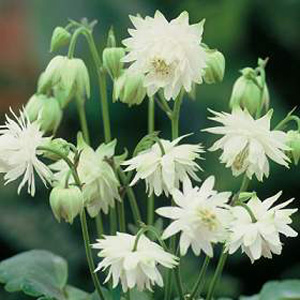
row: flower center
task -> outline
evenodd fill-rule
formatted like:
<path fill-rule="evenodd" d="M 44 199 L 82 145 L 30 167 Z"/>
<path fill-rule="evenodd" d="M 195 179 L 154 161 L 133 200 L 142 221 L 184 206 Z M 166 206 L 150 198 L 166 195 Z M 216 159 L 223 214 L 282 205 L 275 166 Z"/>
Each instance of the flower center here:
<path fill-rule="evenodd" d="M 155 57 L 157 58 L 152 59 L 151 64 L 152 67 L 154 72 L 155 73 L 162 76 L 168 76 L 170 73 L 170 65 L 167 64 L 164 59 L 159 58 Z"/>
<path fill-rule="evenodd" d="M 208 209 L 199 209 L 197 212 L 198 217 L 201 219 L 202 224 L 208 228 L 209 230 L 213 230 L 217 228 L 218 224 L 217 218 L 215 213 Z"/>
<path fill-rule="evenodd" d="M 248 157 L 249 153 L 249 150 L 248 143 L 243 149 L 236 157 L 233 163 L 233 167 L 238 171 L 244 168 L 245 166 L 245 162 Z"/>

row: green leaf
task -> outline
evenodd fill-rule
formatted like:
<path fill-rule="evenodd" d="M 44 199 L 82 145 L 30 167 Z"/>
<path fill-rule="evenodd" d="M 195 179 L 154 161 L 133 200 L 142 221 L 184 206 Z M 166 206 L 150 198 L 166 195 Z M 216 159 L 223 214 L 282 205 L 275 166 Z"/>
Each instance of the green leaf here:
<path fill-rule="evenodd" d="M 292 300 L 292 299 L 296 300 L 300 299 L 300 280 L 286 280 L 282 281 L 275 281 L 267 282 L 263 287 L 260 293 L 260 295 L 259 299 L 262 300 L 270 300 L 268 299 L 276 300 L 280 300 L 287 299 Z"/>
<path fill-rule="evenodd" d="M 0 282 L 5 284 L 5 289 L 9 292 L 15 292 L 22 291 L 27 295 L 35 297 L 41 297 L 40 299 L 46 300 L 47 299 L 66 300 L 63 290 L 66 284 L 68 275 L 67 262 L 62 258 L 47 251 L 39 250 L 33 250 L 15 256 L 1 262 L 0 265 Z"/>
<path fill-rule="evenodd" d="M 133 156 L 134 157 L 139 153 L 150 148 L 157 140 L 158 134 L 159 136 L 159 131 L 156 131 L 143 137 L 139 142 L 136 147 L 134 151 Z"/>

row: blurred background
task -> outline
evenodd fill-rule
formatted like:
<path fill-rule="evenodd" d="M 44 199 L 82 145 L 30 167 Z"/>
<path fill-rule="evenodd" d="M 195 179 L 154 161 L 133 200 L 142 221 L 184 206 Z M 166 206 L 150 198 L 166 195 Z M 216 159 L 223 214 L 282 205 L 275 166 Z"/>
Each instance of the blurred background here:
<path fill-rule="evenodd" d="M 0 105 L 1 123 L 8 108 L 19 109 L 35 91 L 37 78 L 54 54 L 49 53 L 51 35 L 54 28 L 59 25 L 65 26 L 69 18 L 77 20 L 86 17 L 90 20 L 99 20 L 94 32 L 100 50 L 103 46 L 109 27 L 113 24 L 119 42 L 127 36 L 127 28 L 131 26 L 128 14 L 152 15 L 157 8 L 170 19 L 175 17 L 183 10 L 188 10 L 192 23 L 206 18 L 204 42 L 212 48 L 217 48 L 225 54 L 227 66 L 224 81 L 220 84 L 199 86 L 197 92 L 197 101 L 186 99 L 183 104 L 180 128 L 181 134 L 196 132 L 189 138 L 190 142 L 202 142 L 207 149 L 215 139 L 199 130 L 212 125 L 207 119 L 207 107 L 217 110 L 227 110 L 232 86 L 241 68 L 248 66 L 255 67 L 258 57 L 271 58 L 267 67 L 267 81 L 271 96 L 271 106 L 275 109 L 273 121 L 275 125 L 286 113 L 299 103 L 300 40 L 300 0 L 275 0 L 271 1 L 251 0 L 71 0 L 0 0 Z M 16 192 L 17 185 L 13 183 L 5 187 L 1 183 L 0 194 L 0 260 L 10 257 L 20 252 L 36 248 L 49 250 L 66 258 L 69 264 L 70 276 L 69 282 L 83 289 L 91 290 L 91 284 L 88 279 L 79 225 L 70 226 L 63 223 L 59 224 L 55 221 L 48 204 L 48 192 L 41 185 L 35 198 L 31 198 L 23 191 L 19 197 Z M 229 259 L 218 293 L 227 296 L 235 297 L 241 294 L 247 295 L 256 294 L 267 279 L 300 278 L 300 261 L 299 252 L 300 242 L 298 238 L 287 241 L 284 247 L 283 254 L 270 260 L 262 259 L 252 265 L 247 257 L 236 254 Z M 125 147 L 131 151 L 139 139 L 145 135 L 147 130 L 147 100 L 142 105 L 130 109 L 122 103 L 110 104 L 113 136 L 118 138 L 118 153 Z M 271 177 L 262 184 L 253 183 L 251 188 L 257 190 L 261 198 L 275 194 L 279 189 L 284 191 L 283 200 L 295 197 L 300 199 L 299 176 L 299 168 L 293 167 L 289 170 L 272 164 Z M 87 103 L 88 120 L 95 147 L 103 140 L 103 132 L 95 73 L 85 42 L 80 40 L 76 54 L 87 61 L 93 83 L 92 98 Z M 206 159 L 202 164 L 205 171 L 200 175 L 204 178 L 211 174 L 215 174 L 217 178 L 217 189 L 222 190 L 238 190 L 241 178 L 233 179 L 230 172 L 218 163 L 218 153 L 207 153 Z M 73 141 L 79 128 L 75 105 L 70 104 L 66 111 L 58 135 Z M 194 272 L 200 265 L 200 260 L 190 256 L 184 260 L 183 270 L 188 281 L 186 285 L 191 286 Z M 164 137 L 170 137 L 170 124 L 164 115 L 157 109 L 156 129 L 161 130 Z M 11 300 L 32 299 L 21 295 L 13 295 L 6 293 L 0 286 L 0 299 Z M 140 207 L 145 207 L 144 185 L 140 184 L 138 188 Z M 300 230 L 300 220 L 298 214 L 295 218 L 295 229 Z M 166 205 L 166 199 L 157 199 L 156 205 Z M 294 206 L 300 206 L 299 201 L 295 201 Z"/>

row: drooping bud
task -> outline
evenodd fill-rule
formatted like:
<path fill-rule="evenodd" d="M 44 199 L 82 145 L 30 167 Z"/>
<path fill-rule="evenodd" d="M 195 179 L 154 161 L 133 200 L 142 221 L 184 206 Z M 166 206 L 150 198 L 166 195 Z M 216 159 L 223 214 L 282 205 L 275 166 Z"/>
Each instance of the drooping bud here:
<path fill-rule="evenodd" d="M 146 89 L 143 85 L 143 76 L 139 74 L 134 73 L 127 71 L 125 71 L 118 79 L 114 81 L 114 88 L 113 95 L 114 101 L 117 101 L 118 99 L 122 102 L 128 104 L 129 106 L 141 104 L 146 95 Z"/>
<path fill-rule="evenodd" d="M 110 27 L 109 32 L 108 30 L 107 45 L 106 44 L 107 48 L 114 47 L 116 47 L 117 43 L 116 42 L 116 38 L 115 36 L 113 27 Z"/>
<path fill-rule="evenodd" d="M 123 68 L 124 64 L 121 60 L 125 55 L 125 51 L 124 48 L 118 47 L 112 47 L 108 48 L 105 48 L 103 52 L 103 65 L 112 79 L 117 79 L 120 75 Z"/>
<path fill-rule="evenodd" d="M 28 116 L 30 121 L 37 121 L 40 125 L 41 130 L 47 132 L 56 132 L 59 126 L 62 119 L 63 113 L 62 109 L 60 107 L 59 103 L 56 98 L 50 97 L 40 94 L 34 94 L 29 100 L 25 106 L 25 110 Z"/>
<path fill-rule="evenodd" d="M 287 132 L 287 144 L 290 148 L 292 150 L 288 151 L 288 154 L 293 161 L 295 165 L 298 165 L 300 158 L 300 132 L 293 130 Z"/>
<path fill-rule="evenodd" d="M 211 84 L 219 82 L 221 82 L 223 79 L 225 71 L 225 58 L 223 54 L 219 51 L 215 49 L 205 49 L 205 50 L 207 56 L 207 60 L 206 62 L 207 66 L 205 70 L 204 79 L 204 80 L 207 84 Z"/>
<path fill-rule="evenodd" d="M 58 222 L 60 222 L 62 218 L 66 222 L 72 224 L 75 217 L 81 212 L 84 207 L 84 199 L 83 195 L 81 191 L 78 187 L 72 186 L 66 188 L 58 186 L 53 188 L 50 194 L 50 205 L 54 215 Z"/>
<path fill-rule="evenodd" d="M 61 138 L 56 138 L 54 139 L 49 139 L 43 146 L 53 150 L 53 152 L 51 151 L 46 151 L 43 153 L 44 157 L 45 157 L 54 161 L 61 160 L 61 155 L 55 154 L 55 152 L 59 153 L 66 157 L 69 155 L 70 151 L 70 143 Z"/>
<path fill-rule="evenodd" d="M 70 41 L 71 37 L 71 35 L 65 28 L 61 27 L 56 27 L 53 32 L 51 40 L 50 52 L 53 52 L 59 49 L 60 47 L 68 45 Z"/>
<path fill-rule="evenodd" d="M 252 68 L 245 68 L 241 71 L 243 75 L 239 77 L 234 84 L 230 100 L 230 107 L 232 108 L 239 107 L 246 108 L 253 116 L 259 108 L 263 106 L 267 111 L 269 104 L 269 94 L 268 89 L 266 83 L 264 87 L 263 94 L 261 96 L 261 90 L 258 85 L 262 84 L 262 80 L 261 76 L 257 76 Z"/>
<path fill-rule="evenodd" d="M 70 58 L 63 56 L 56 56 L 51 60 L 42 76 L 41 82 L 39 86 L 39 90 L 43 91 L 45 87 L 50 85 L 53 89 L 56 86 L 65 91 L 68 98 L 73 96 L 77 94 L 81 97 L 85 95 L 89 98 L 90 96 L 90 81 L 88 71 L 86 66 L 82 59 L 74 58 Z"/>

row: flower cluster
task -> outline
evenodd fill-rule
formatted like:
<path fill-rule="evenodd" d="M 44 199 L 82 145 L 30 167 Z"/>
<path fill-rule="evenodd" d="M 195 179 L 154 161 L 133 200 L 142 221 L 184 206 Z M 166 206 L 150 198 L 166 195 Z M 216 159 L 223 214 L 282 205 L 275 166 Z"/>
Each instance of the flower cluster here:
<path fill-rule="evenodd" d="M 237 108 L 231 113 L 226 113 L 212 112 L 216 117 L 209 118 L 224 125 L 203 130 L 215 134 L 223 135 L 223 137 L 214 144 L 210 149 L 212 152 L 222 148 L 223 152 L 220 157 L 220 161 L 226 164 L 226 167 L 230 167 L 234 176 L 238 176 L 244 172 L 250 179 L 255 174 L 258 180 L 262 181 L 264 176 L 268 177 L 270 168 L 268 158 L 283 166 L 288 167 L 289 160 L 284 151 L 289 150 L 289 148 L 286 144 L 287 141 L 285 132 L 277 130 L 270 130 L 271 112 L 256 120 L 245 110 Z"/>
<path fill-rule="evenodd" d="M 167 100 L 176 98 L 182 87 L 188 92 L 191 91 L 193 83 L 202 83 L 206 65 L 206 53 L 201 45 L 204 21 L 193 25 L 189 25 L 189 16 L 187 12 L 183 12 L 175 19 L 169 22 L 165 18 L 158 10 L 153 17 L 147 17 L 144 19 L 139 16 L 131 16 L 130 18 L 135 28 L 129 30 L 131 37 L 127 38 L 123 42 L 129 52 L 123 59 L 124 62 L 133 62 L 129 68 L 132 72 L 144 74 L 144 84 L 147 89 L 148 95 L 152 97 L 161 87 L 164 91 L 164 95 Z"/>
<path fill-rule="evenodd" d="M 190 245 L 195 254 L 199 256 L 201 249 L 209 256 L 213 257 L 213 248 L 212 244 L 225 241 L 226 235 L 226 226 L 230 218 L 227 203 L 231 194 L 230 192 L 218 193 L 213 189 L 215 178 L 211 176 L 203 182 L 202 187 L 192 187 L 190 181 L 185 181 L 183 185 L 183 193 L 176 189 L 172 195 L 176 206 L 159 208 L 156 212 L 160 215 L 174 220 L 164 232 L 162 237 L 165 239 L 181 231 L 180 242 L 180 249 L 181 255 L 185 255 Z"/>
<path fill-rule="evenodd" d="M 97 243 L 92 245 L 94 249 L 100 249 L 98 256 L 103 258 L 102 262 L 97 266 L 96 271 L 109 269 L 108 275 L 106 279 L 106 283 L 111 277 L 113 282 L 113 287 L 116 287 L 120 280 L 124 292 L 136 286 L 140 291 L 146 288 L 150 290 L 152 285 L 156 284 L 161 287 L 163 286 L 163 280 L 158 268 L 158 264 L 168 268 L 174 268 L 177 264 L 177 257 L 164 251 L 162 247 L 151 241 L 144 235 L 140 236 L 135 250 L 135 244 L 138 237 L 124 233 L 117 233 L 117 236 L 105 236 L 104 239 L 97 240 Z"/>
<path fill-rule="evenodd" d="M 243 207 L 239 206 L 233 207 L 231 211 L 233 218 L 229 226 L 230 234 L 227 243 L 227 247 L 230 254 L 234 253 L 237 249 L 241 247 L 242 251 L 246 253 L 253 262 L 263 256 L 263 257 L 272 258 L 272 253 L 279 255 L 282 250 L 282 244 L 280 240 L 280 234 L 290 237 L 296 237 L 297 233 L 289 225 L 292 221 L 290 216 L 298 210 L 296 209 L 283 209 L 294 200 L 292 199 L 272 207 L 273 204 L 278 200 L 282 193 L 280 192 L 262 202 L 255 194 L 250 200 L 247 205 L 253 214 L 255 220 L 252 220 L 250 215 Z"/>
<path fill-rule="evenodd" d="M 202 146 L 198 144 L 198 145 L 187 144 L 179 145 L 177 144 L 186 136 L 183 136 L 171 141 L 161 139 L 157 142 L 149 149 L 141 152 L 135 157 L 122 163 L 128 166 L 125 171 L 137 170 L 137 173 L 130 185 L 136 184 L 138 180 L 142 179 L 145 180 L 146 186 L 146 190 L 150 196 L 154 192 L 155 196 L 159 196 L 163 193 L 168 196 L 175 188 L 179 188 L 179 183 L 189 179 L 191 177 L 196 180 L 200 181 L 195 172 L 201 169 L 194 160 L 201 159 L 200 154 L 204 152 Z"/>
<path fill-rule="evenodd" d="M 115 38 L 111 29 L 101 60 L 92 35 L 94 23 L 72 21 L 65 27 L 57 27 L 54 31 L 51 44 L 51 52 L 69 44 L 68 56 L 55 56 L 40 77 L 37 90 L 17 117 L 11 110 L 13 117 L 6 116 L 5 124 L 0 127 L 0 173 L 4 173 L 5 184 L 21 178 L 17 193 L 27 184 L 28 193 L 34 196 L 36 189 L 35 175 L 51 188 L 49 202 L 55 218 L 72 224 L 79 214 L 91 275 L 100 299 L 104 299 L 95 271 L 107 272 L 105 283 L 111 280 L 113 289 L 120 285 L 123 291 L 119 298 L 125 299 L 123 294 L 134 288 L 153 291 L 155 286 L 162 287 L 166 281 L 165 298 L 169 300 L 172 295 L 173 277 L 177 280 L 179 299 L 198 299 L 197 292 L 201 277 L 205 274 L 207 265 L 204 264 L 194 291 L 187 297 L 181 284 L 179 263 L 190 250 L 198 257 L 202 252 L 207 256 L 206 262 L 216 253 L 215 248 L 222 245 L 224 249 L 210 287 L 207 299 L 212 299 L 216 281 L 228 254 L 233 254 L 239 249 L 254 262 L 262 257 L 271 258 L 273 254 L 280 255 L 283 247 L 282 237 L 296 237 L 297 233 L 291 226 L 292 216 L 298 209 L 287 208 L 293 199 L 273 205 L 280 199 L 282 192 L 261 201 L 255 193 L 246 192 L 254 176 L 260 181 L 266 180 L 271 172 L 270 161 L 287 168 L 292 161 L 296 166 L 300 159 L 300 118 L 291 112 L 272 130 L 271 125 L 272 110 L 269 110 L 270 101 L 265 72 L 266 60 L 259 59 L 257 68 L 243 68 L 241 77 L 235 82 L 229 106 L 232 110 L 228 112 L 211 111 L 213 115 L 210 119 L 221 125 L 202 130 L 222 137 L 208 150 L 222 150 L 219 160 L 231 170 L 234 177 L 245 174 L 239 192 L 220 192 L 215 189 L 217 176 L 210 176 L 201 183 L 199 161 L 205 153 L 202 143 L 190 144 L 181 142 L 190 134 L 179 136 L 180 108 L 185 95 L 193 96 L 196 85 L 203 81 L 208 84 L 215 83 L 222 80 L 225 72 L 225 57 L 216 49 L 209 49 L 202 41 L 204 21 L 190 26 L 188 13 L 184 12 L 169 22 L 158 10 L 153 17 L 130 17 L 135 29 L 129 29 L 130 37 L 122 41 L 126 48 L 117 47 Z M 106 86 L 106 74 L 112 80 L 113 88 L 112 102 L 119 100 L 129 106 L 140 104 L 149 96 L 148 133 L 137 145 L 131 158 L 127 150 L 120 156 L 116 155 L 117 140 L 111 138 Z M 101 95 L 105 141 L 95 150 L 91 147 L 85 111 L 85 97 L 90 98 L 90 83 L 89 72 L 83 60 L 73 57 L 76 42 L 80 33 L 84 35 L 88 42 L 96 68 Z M 64 114 L 63 110 L 75 97 L 83 134 L 77 133 L 77 146 L 55 136 Z M 162 139 L 155 126 L 155 105 L 164 111 L 172 126 L 172 140 Z M 91 246 L 86 211 L 91 218 L 96 218 L 98 240 Z M 145 182 L 148 203 L 142 199 L 138 202 L 133 188 L 140 180 Z M 99 251 L 100 262 L 94 271 L 92 248 Z M 135 227 L 126 223 L 129 202 Z M 138 203 L 147 207 L 147 224 L 144 223 L 144 209 L 140 210 Z M 165 196 L 167 203 L 162 207 L 155 197 Z M 289 129 L 289 121 L 296 121 L 298 128 Z M 155 217 L 159 217 L 163 228 L 158 227 Z M 102 225 L 102 214 L 108 215 L 103 218 L 108 224 Z M 172 276 L 171 269 L 175 269 L 177 276 Z M 45 137 L 46 132 L 51 132 L 52 137 Z M 107 225 L 111 235 L 106 235 Z M 134 234 L 125 233 L 129 228 Z M 162 268 L 170 269 L 162 274 Z"/>
<path fill-rule="evenodd" d="M 34 197 L 36 189 L 35 178 L 35 171 L 46 186 L 46 182 L 50 182 L 52 178 L 52 174 L 49 168 L 37 157 L 44 153 L 39 148 L 50 139 L 43 136 L 45 134 L 41 131 L 37 122 L 30 122 L 28 117 L 25 111 L 20 111 L 20 116 L 16 116 L 12 110 L 13 119 L 6 115 L 6 121 L 5 125 L 0 126 L 0 172 L 5 174 L 4 179 L 6 180 L 6 184 L 21 177 L 23 177 L 18 189 L 18 194 L 27 182 L 28 184 L 28 192 Z"/>

